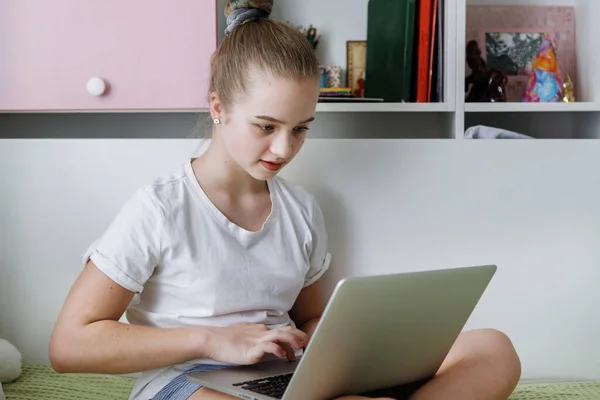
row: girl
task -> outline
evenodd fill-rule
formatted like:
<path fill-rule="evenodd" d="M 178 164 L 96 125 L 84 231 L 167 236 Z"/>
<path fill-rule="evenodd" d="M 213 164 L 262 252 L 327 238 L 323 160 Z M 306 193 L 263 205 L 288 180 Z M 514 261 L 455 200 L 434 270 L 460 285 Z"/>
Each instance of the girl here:
<path fill-rule="evenodd" d="M 187 161 L 180 169 L 135 192 L 103 235 L 91 245 L 84 257 L 85 267 L 70 292 L 57 321 L 50 343 L 50 361 L 57 372 L 90 372 L 116 374 L 142 371 L 129 399 L 224 400 L 230 398 L 185 380 L 188 373 L 238 364 L 253 364 L 272 356 L 294 358 L 308 342 L 322 312 L 321 276 L 328 270 L 330 259 L 322 213 L 313 196 L 276 176 L 300 151 L 314 114 L 319 94 L 319 64 L 307 39 L 291 27 L 269 20 L 273 0 L 230 0 L 227 5 L 227 35 L 211 60 L 210 111 L 214 123 L 212 140 L 204 155 Z M 414 399 L 505 399 L 513 390 L 520 374 L 518 358 L 508 338 L 497 331 L 474 331 L 461 335 L 436 377 L 425 384 L 369 395 L 402 398 L 414 392 Z M 130 325 L 118 322 L 125 311 Z"/>

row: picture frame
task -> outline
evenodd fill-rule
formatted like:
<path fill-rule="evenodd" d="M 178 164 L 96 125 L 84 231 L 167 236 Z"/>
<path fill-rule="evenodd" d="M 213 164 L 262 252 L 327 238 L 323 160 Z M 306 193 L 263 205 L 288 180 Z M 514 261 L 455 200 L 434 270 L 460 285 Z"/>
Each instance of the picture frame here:
<path fill-rule="evenodd" d="M 508 102 L 520 102 L 526 89 L 530 66 L 526 61 L 533 58 L 537 52 L 536 43 L 541 42 L 541 37 L 545 32 L 549 35 L 555 50 L 562 79 L 570 76 L 574 86 L 577 86 L 575 44 L 575 11 L 573 6 L 524 6 L 468 5 L 466 16 L 466 44 L 471 40 L 476 40 L 482 51 L 481 57 L 485 60 L 489 68 L 498 68 L 507 74 L 508 81 L 506 95 Z M 502 53 L 499 58 L 494 49 L 498 42 L 502 47 Z M 470 68 L 465 64 L 466 77 L 471 73 Z"/>
<path fill-rule="evenodd" d="M 366 68 L 367 42 L 366 40 L 359 41 L 355 40 L 347 41 L 347 84 L 346 86 L 352 89 L 352 93 L 355 97 L 364 98 L 364 92 Z"/>

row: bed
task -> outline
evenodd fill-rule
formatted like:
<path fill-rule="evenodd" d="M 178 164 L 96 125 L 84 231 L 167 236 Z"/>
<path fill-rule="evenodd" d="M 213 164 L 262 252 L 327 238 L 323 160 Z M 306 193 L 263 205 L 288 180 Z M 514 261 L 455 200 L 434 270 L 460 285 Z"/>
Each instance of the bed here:
<path fill-rule="evenodd" d="M 50 366 L 36 365 L 26 365 L 20 378 L 13 382 L 3 384 L 6 400 L 101 400 L 120 400 L 127 399 L 134 383 L 134 379 L 117 376 L 101 375 L 67 374 L 57 374 Z"/>
<path fill-rule="evenodd" d="M 7 400 L 126 400 L 130 391 L 133 387 L 134 379 L 119 376 L 70 374 L 60 375 L 56 373 L 48 366 L 27 365 L 23 367 L 23 375 L 16 381 L 3 386 Z M 567 382 L 565 383 L 531 384 L 521 384 L 509 399 L 512 400 L 567 400 L 571 399 L 586 400 L 595 400 L 600 399 L 600 382 Z"/>

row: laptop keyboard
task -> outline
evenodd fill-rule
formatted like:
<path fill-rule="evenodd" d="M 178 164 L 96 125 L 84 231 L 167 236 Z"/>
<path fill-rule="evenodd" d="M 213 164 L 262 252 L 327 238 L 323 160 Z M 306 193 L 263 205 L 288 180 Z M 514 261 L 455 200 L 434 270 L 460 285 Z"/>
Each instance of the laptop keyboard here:
<path fill-rule="evenodd" d="M 253 380 L 234 384 L 236 386 L 262 395 L 269 396 L 276 399 L 281 399 L 292 377 L 293 373 L 280 375 Z"/>

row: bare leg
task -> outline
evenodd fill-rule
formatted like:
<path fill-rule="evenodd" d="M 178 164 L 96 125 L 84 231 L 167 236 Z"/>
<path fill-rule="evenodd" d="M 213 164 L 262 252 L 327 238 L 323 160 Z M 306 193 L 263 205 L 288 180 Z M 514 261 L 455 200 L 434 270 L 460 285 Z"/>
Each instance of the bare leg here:
<path fill-rule="evenodd" d="M 238 398 L 229 395 L 213 391 L 209 389 L 205 388 L 201 388 L 189 397 L 188 400 L 233 400 Z M 367 399 L 367 397 L 357 396 L 346 396 L 336 400 L 356 400 Z M 393 400 L 395 399 L 382 398 L 377 399 L 380 400 Z"/>
<path fill-rule="evenodd" d="M 377 398 L 372 398 L 361 396 L 345 396 L 343 397 L 335 399 L 338 400 L 362 400 L 366 399 L 377 400 L 394 400 L 396 399 L 390 398 L 379 397 Z"/>
<path fill-rule="evenodd" d="M 201 388 L 192 394 L 187 400 L 232 400 L 237 398 L 235 397 L 221 393 L 213 391 L 209 389 L 205 388 Z"/>
<path fill-rule="evenodd" d="M 461 334 L 435 377 L 416 392 L 410 400 L 442 399 L 447 400 L 459 399 L 464 400 L 506 400 L 514 390 L 520 378 L 521 372 L 521 366 L 519 358 L 509 338 L 502 333 L 495 330 L 473 330 Z"/>

